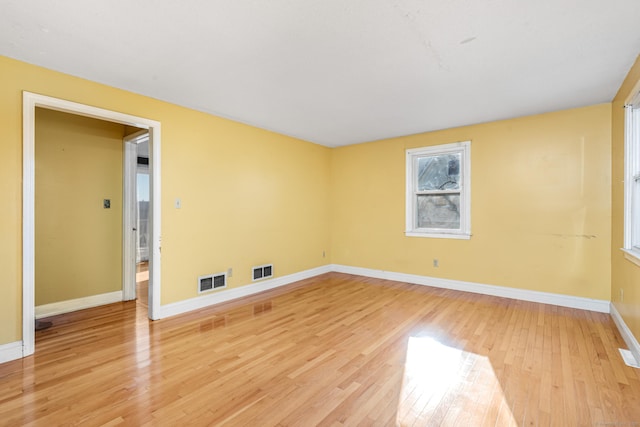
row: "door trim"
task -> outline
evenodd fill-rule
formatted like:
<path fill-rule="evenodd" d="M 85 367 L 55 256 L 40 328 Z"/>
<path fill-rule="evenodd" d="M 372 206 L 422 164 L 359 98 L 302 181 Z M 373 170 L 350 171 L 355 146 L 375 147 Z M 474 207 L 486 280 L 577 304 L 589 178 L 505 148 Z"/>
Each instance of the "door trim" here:
<path fill-rule="evenodd" d="M 33 354 L 35 350 L 35 150 L 35 108 L 38 107 L 60 111 L 138 127 L 149 130 L 151 192 L 151 245 L 149 278 L 149 319 L 158 319 L 160 314 L 160 297 L 161 285 L 160 281 L 161 203 L 160 185 L 161 123 L 157 121 L 82 104 L 24 91 L 23 96 L 23 179 L 22 228 L 22 353 L 23 357 Z"/>

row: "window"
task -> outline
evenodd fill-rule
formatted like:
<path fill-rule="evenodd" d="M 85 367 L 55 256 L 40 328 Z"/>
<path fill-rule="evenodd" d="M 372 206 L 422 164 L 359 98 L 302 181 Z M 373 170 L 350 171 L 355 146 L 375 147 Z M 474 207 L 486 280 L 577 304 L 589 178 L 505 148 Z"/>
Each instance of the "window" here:
<path fill-rule="evenodd" d="M 629 104 L 625 106 L 625 167 L 624 188 L 625 192 L 624 203 L 625 209 L 624 232 L 624 246 L 623 250 L 627 253 L 627 257 L 636 263 L 640 263 L 640 93 L 638 93 Z"/>
<path fill-rule="evenodd" d="M 450 144 L 407 150 L 406 155 L 407 182 L 406 209 L 406 236 L 449 238 L 470 239 L 470 141 Z"/>

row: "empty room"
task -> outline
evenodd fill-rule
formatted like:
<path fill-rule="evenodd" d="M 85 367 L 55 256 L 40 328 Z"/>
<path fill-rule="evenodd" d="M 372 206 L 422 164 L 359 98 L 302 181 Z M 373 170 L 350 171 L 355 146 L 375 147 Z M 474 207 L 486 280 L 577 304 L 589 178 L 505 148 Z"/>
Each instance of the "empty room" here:
<path fill-rule="evenodd" d="M 0 425 L 167 426 L 640 426 L 640 25 L 640 2 L 498 1 L 213 1 L 57 2 L 8 0 L 0 3 L 0 377 Z"/>

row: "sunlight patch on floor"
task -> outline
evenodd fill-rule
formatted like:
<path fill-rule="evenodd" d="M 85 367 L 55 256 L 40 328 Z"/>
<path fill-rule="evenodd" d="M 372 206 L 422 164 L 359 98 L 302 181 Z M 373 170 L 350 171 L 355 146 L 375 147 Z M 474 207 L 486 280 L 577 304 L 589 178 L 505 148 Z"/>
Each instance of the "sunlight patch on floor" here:
<path fill-rule="evenodd" d="M 500 425 L 504 426 L 517 425 L 504 396 L 503 390 L 487 357 L 467 352 L 444 345 L 430 337 L 410 337 L 408 342 L 404 376 L 397 414 L 397 424 L 402 426 L 409 425 Z"/>

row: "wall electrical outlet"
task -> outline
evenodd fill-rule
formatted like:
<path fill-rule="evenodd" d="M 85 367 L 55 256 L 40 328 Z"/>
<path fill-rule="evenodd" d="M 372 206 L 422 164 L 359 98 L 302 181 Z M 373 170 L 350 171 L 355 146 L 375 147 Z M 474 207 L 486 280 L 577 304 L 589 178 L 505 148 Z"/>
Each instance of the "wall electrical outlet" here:
<path fill-rule="evenodd" d="M 437 267 L 435 268 L 439 267 L 439 260 L 434 258 L 433 261 L 433 267 Z"/>
<path fill-rule="evenodd" d="M 232 268 L 228 268 L 227 274 L 227 278 L 228 276 L 229 278 L 233 276 L 233 270 Z"/>

